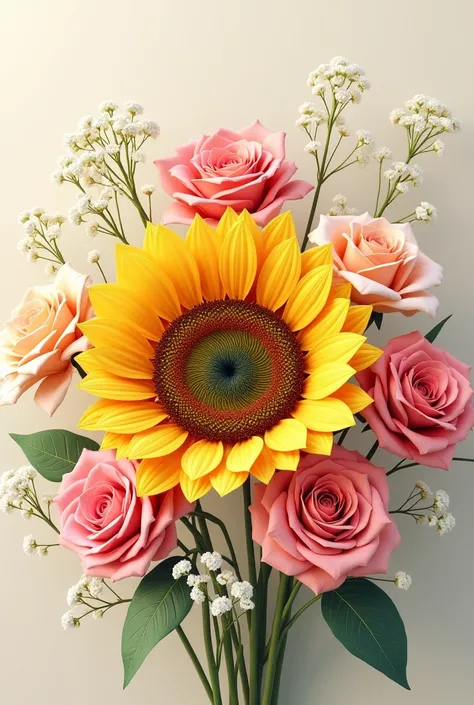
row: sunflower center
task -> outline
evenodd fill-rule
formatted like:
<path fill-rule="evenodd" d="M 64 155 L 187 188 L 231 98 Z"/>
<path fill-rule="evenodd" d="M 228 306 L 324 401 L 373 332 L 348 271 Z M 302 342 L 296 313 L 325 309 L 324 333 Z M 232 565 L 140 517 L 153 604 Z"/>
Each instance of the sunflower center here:
<path fill-rule="evenodd" d="M 302 391 L 304 378 L 302 353 L 292 331 L 275 313 L 257 304 L 236 300 L 219 300 L 198 305 L 178 318 L 168 327 L 156 349 L 154 364 L 154 380 L 158 397 L 172 420 L 196 437 L 227 442 L 238 442 L 263 433 L 289 414 L 298 400 Z"/>

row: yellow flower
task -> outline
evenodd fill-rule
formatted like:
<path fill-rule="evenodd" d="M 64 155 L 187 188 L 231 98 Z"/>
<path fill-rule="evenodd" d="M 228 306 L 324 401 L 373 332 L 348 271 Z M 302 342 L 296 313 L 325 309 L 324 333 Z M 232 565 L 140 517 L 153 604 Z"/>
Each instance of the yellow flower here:
<path fill-rule="evenodd" d="M 334 432 L 355 424 L 353 416 L 372 401 L 359 387 L 348 382 L 354 372 L 370 365 L 382 352 L 366 344 L 363 334 L 371 312 L 371 306 L 350 306 L 350 286 L 332 287 L 332 246 L 317 247 L 301 255 L 291 214 L 281 214 L 260 231 L 246 210 L 239 217 L 228 208 L 215 231 L 197 215 L 184 240 L 168 228 L 148 224 L 142 249 L 120 244 L 117 248 L 117 282 L 90 287 L 90 298 L 97 317 L 80 327 L 94 347 L 79 356 L 78 361 L 88 374 L 79 387 L 101 398 L 81 417 L 79 428 L 106 431 L 102 447 L 117 449 L 117 456 L 140 461 L 136 483 L 140 496 L 161 493 L 180 483 L 187 500 L 194 501 L 213 488 L 223 496 L 240 486 L 250 474 L 267 484 L 276 470 L 296 470 L 301 451 L 330 455 Z"/>

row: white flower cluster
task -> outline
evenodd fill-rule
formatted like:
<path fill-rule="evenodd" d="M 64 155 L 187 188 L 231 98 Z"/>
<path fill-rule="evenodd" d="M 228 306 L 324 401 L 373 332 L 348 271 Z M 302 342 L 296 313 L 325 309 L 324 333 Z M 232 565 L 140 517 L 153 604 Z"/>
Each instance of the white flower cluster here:
<path fill-rule="evenodd" d="M 380 163 L 384 161 L 385 159 L 389 159 L 392 155 L 392 151 L 389 147 L 383 146 L 380 147 L 374 151 L 373 155 L 372 155 L 374 159 Z"/>
<path fill-rule="evenodd" d="M 105 610 L 103 609 L 108 603 L 104 602 L 101 598 L 104 586 L 104 581 L 100 578 L 83 575 L 77 583 L 68 589 L 66 599 L 68 606 L 71 608 L 86 604 L 87 600 L 88 614 L 90 610 L 90 600 L 97 600 L 102 603 L 102 608 L 98 606 L 94 608 L 92 615 L 94 619 L 100 619 L 104 614 Z M 73 608 L 61 616 L 61 623 L 64 630 L 72 628 L 76 628 L 80 626 L 80 621 L 85 614 L 79 615 L 75 615 Z"/>
<path fill-rule="evenodd" d="M 10 470 L 3 473 L 0 477 L 0 510 L 5 513 L 9 513 L 14 509 L 18 509 L 23 512 L 24 507 L 23 503 L 31 482 L 37 474 L 36 470 L 31 466 L 23 466 L 16 470 Z M 32 514 L 27 508 L 25 518 L 29 518 Z"/>
<path fill-rule="evenodd" d="M 417 164 L 407 164 L 401 161 L 396 161 L 392 163 L 391 168 L 385 171 L 384 175 L 387 180 L 396 182 L 396 189 L 401 193 L 407 193 L 410 184 L 417 188 L 422 185 L 424 180 L 423 171 Z"/>
<path fill-rule="evenodd" d="M 94 249 L 94 250 L 89 251 L 87 257 L 89 263 L 92 264 L 97 264 L 99 261 L 101 256 L 99 251 Z"/>
<path fill-rule="evenodd" d="M 314 95 L 324 97 L 327 91 L 331 91 L 339 104 L 346 104 L 350 102 L 356 103 L 360 102 L 362 92 L 370 88 L 370 84 L 366 78 L 363 70 L 359 65 L 349 62 L 345 57 L 337 56 L 332 58 L 328 64 L 322 64 L 309 74 L 307 82 Z"/>
<path fill-rule="evenodd" d="M 442 132 L 453 132 L 458 131 L 461 127 L 460 121 L 452 116 L 452 111 L 438 100 L 422 94 L 418 94 L 405 103 L 405 109 L 396 109 L 391 112 L 390 117 L 392 124 L 399 125 L 411 130 L 416 134 L 424 133 L 427 130 L 431 132 L 433 136 Z"/>
<path fill-rule="evenodd" d="M 222 557 L 219 553 L 214 551 L 215 552 L 206 552 L 202 555 L 200 560 L 202 564 L 206 566 L 209 571 L 215 572 L 221 568 L 222 562 Z"/>
<path fill-rule="evenodd" d="M 420 205 L 416 207 L 415 211 L 416 219 L 422 221 L 426 223 L 430 223 L 436 220 L 438 213 L 436 207 L 428 202 L 422 201 Z"/>
<path fill-rule="evenodd" d="M 340 194 L 338 194 L 332 199 L 333 205 L 327 214 L 331 216 L 348 215 L 357 215 L 359 211 L 355 208 L 348 207 L 348 202 L 346 197 Z"/>
<path fill-rule="evenodd" d="M 180 561 L 173 567 L 172 572 L 172 577 L 176 580 L 184 576 L 188 576 L 192 569 L 192 565 L 190 561 L 186 559 Z"/>
<path fill-rule="evenodd" d="M 36 207 L 22 212 L 19 216 L 19 221 L 23 228 L 23 236 L 18 243 L 18 249 L 21 253 L 25 254 L 29 262 L 35 262 L 39 259 L 46 259 L 42 255 L 46 253 L 49 260 L 53 256 L 58 262 L 48 262 L 46 269 L 47 275 L 51 276 L 55 274 L 61 264 L 57 242 L 61 235 L 61 228 L 66 219 L 61 214 L 47 214 L 43 208 Z"/>
<path fill-rule="evenodd" d="M 453 515 L 445 510 L 449 509 L 450 499 L 448 493 L 441 489 L 433 493 L 427 485 L 423 481 L 418 481 L 415 486 L 418 491 L 419 501 L 432 500 L 432 505 L 420 511 L 415 505 L 412 513 L 418 524 L 425 525 L 436 528 L 438 534 L 443 535 L 451 531 L 455 526 L 455 519 Z M 429 515 L 425 515 L 424 511 L 431 511 Z"/>
<path fill-rule="evenodd" d="M 412 580 L 411 576 L 406 573 L 407 572 L 399 571 L 395 574 L 394 583 L 399 589 L 408 590 L 412 584 Z"/>

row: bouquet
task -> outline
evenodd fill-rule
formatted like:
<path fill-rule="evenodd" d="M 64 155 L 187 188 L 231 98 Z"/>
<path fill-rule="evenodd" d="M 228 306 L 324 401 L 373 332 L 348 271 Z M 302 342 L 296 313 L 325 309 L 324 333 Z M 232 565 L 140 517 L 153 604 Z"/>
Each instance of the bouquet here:
<path fill-rule="evenodd" d="M 438 302 L 431 290 L 442 281 L 442 268 L 419 249 L 414 229 L 435 220 L 436 208 L 427 202 L 401 210 L 402 197 L 424 182 L 418 159 L 444 153 L 440 137 L 461 127 L 447 107 L 421 93 L 390 114 L 391 122 L 406 134 L 406 157 L 393 159 L 389 147 L 374 148 L 371 133 L 361 129 L 351 136 L 344 116 L 370 86 L 361 67 L 337 56 L 308 75 L 313 101 L 301 104 L 297 125 L 308 140 L 304 150 L 315 165 L 315 185 L 294 178 L 297 166 L 285 158 L 285 133 L 269 131 L 258 121 L 241 130 L 222 129 L 179 147 L 173 156 L 155 159 L 158 180 L 172 201 L 158 217 L 153 210 L 154 185 L 140 185 L 139 171 L 149 140 L 159 137 L 158 124 L 143 117 L 143 106 L 129 102 L 121 113 L 114 102 L 102 103 L 99 116 L 83 117 L 76 132 L 65 137 L 69 153 L 60 159 L 53 181 L 76 189 L 77 199 L 66 220 L 92 237 L 115 238 L 115 278 L 108 282 L 97 249 L 88 253 L 99 282 L 68 264 L 61 237 L 66 219 L 37 207 L 20 215 L 24 236 L 18 247 L 33 262 L 43 259 L 50 282 L 29 288 L 1 335 L 1 404 L 14 404 L 33 386 L 35 402 L 49 415 L 56 413 L 72 382 L 96 399 L 77 422 L 81 433 L 57 429 L 12 436 L 29 464 L 1 475 L 0 508 L 45 522 L 46 539 L 24 538 L 24 553 L 45 556 L 62 548 L 77 553 L 84 575 L 67 593 L 68 611 L 62 616 L 63 629 L 76 628 L 90 615 L 98 619 L 114 608 L 124 610 L 122 657 L 126 687 L 152 650 L 173 631 L 181 641 L 203 686 L 199 702 L 257 705 L 277 705 L 285 653 L 293 625 L 319 601 L 323 619 L 345 649 L 407 689 L 407 634 L 389 591 L 410 588 L 411 576 L 388 565 L 407 517 L 444 535 L 455 526 L 447 493 L 417 482 L 401 507 L 391 504 L 389 486 L 400 473 L 423 466 L 446 469 L 460 460 L 455 450 L 474 424 L 469 368 L 434 343 L 448 319 L 413 330 L 412 316 L 421 312 L 435 317 Z M 364 179 L 375 195 L 370 212 L 360 213 L 338 194 L 329 213 L 317 215 L 321 190 L 341 171 L 371 162 L 377 168 Z M 244 500 L 241 525 L 230 526 L 210 509 L 208 497 L 239 492 Z M 389 341 L 381 350 L 366 340 L 389 314 L 405 315 L 408 332 Z M 285 203 L 312 193 L 306 230 L 298 234 L 290 211 L 281 212 Z M 205 661 L 185 630 L 189 610 L 201 610 Z M 122 596 L 121 580 L 141 578 L 131 600 Z M 234 547 L 235 534 L 245 537 L 246 561 Z M 359 446 L 373 436 L 366 456 L 343 445 Z M 379 447 L 398 458 L 381 467 Z M 269 586 L 277 586 L 276 604 L 268 604 Z M 186 225 L 184 239 L 169 225 Z M 82 432 L 101 432 L 100 444 Z M 43 479 L 54 491 L 42 497 Z"/>

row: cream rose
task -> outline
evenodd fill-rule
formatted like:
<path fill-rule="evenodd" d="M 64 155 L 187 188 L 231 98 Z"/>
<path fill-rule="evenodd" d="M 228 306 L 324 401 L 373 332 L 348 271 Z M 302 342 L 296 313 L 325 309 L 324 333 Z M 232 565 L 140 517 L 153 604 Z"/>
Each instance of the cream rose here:
<path fill-rule="evenodd" d="M 35 402 L 51 416 L 62 401 L 69 386 L 73 372 L 71 356 L 88 348 L 88 341 L 78 328 L 78 324 L 90 318 L 93 314 L 87 290 L 91 278 L 75 271 L 69 264 L 64 264 L 58 272 L 52 284 L 30 288 L 17 308 L 13 310 L 11 319 L 0 334 L 0 405 L 14 404 L 27 389 L 40 382 L 35 395 Z"/>

